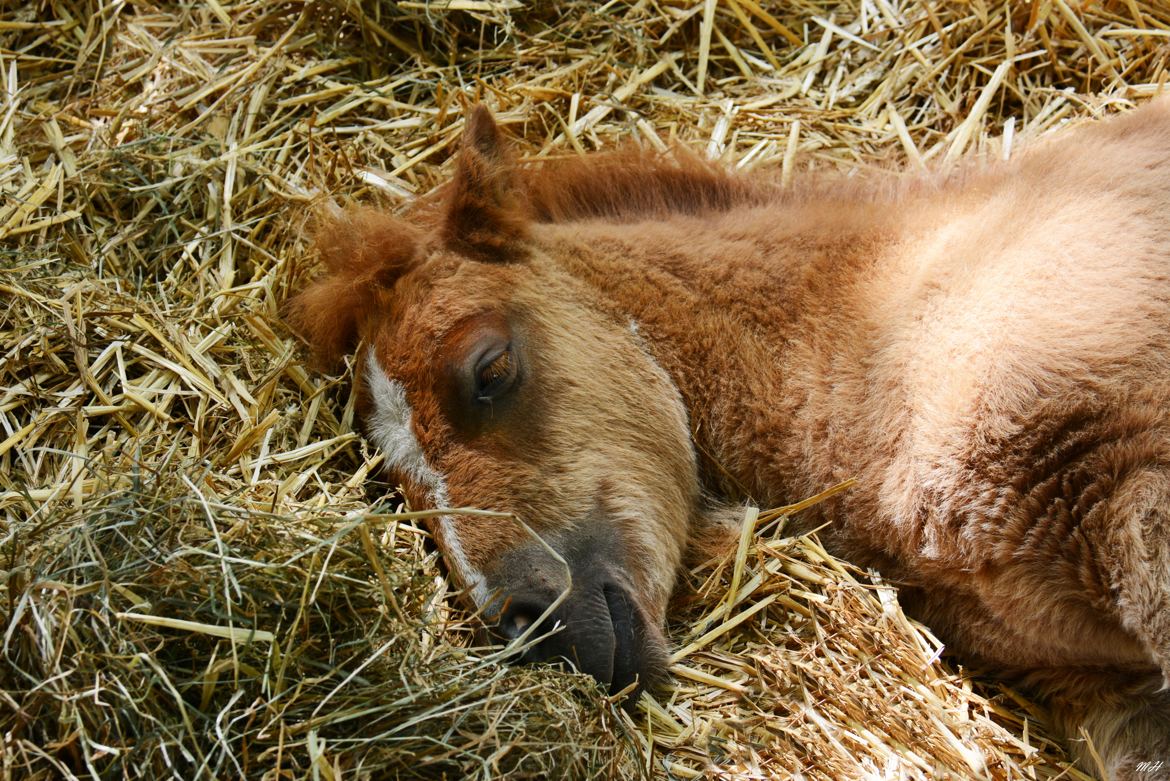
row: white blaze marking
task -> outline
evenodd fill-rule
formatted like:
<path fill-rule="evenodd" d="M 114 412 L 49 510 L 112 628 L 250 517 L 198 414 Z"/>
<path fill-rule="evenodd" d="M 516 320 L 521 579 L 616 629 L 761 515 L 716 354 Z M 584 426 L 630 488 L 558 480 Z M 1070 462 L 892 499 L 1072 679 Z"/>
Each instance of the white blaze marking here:
<path fill-rule="evenodd" d="M 374 408 L 368 422 L 369 434 L 374 443 L 383 453 L 387 466 L 400 470 L 404 475 L 428 488 L 430 501 L 436 509 L 449 506 L 449 498 L 444 478 L 430 467 L 412 428 L 412 410 L 406 398 L 404 385 L 388 377 L 371 350 L 367 350 L 365 377 Z M 487 584 L 482 574 L 471 565 L 460 543 L 452 516 L 442 515 L 437 518 L 445 548 L 444 552 L 451 569 L 465 586 L 469 588 L 476 606 L 483 606 L 488 598 Z"/>

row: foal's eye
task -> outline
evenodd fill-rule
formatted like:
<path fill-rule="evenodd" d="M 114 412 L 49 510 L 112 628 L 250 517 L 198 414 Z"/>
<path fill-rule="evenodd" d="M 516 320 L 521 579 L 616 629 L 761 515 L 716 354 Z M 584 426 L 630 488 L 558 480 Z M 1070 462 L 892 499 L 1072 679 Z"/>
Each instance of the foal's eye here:
<path fill-rule="evenodd" d="M 517 374 L 516 367 L 516 361 L 510 344 L 500 350 L 490 352 L 484 355 L 477 364 L 475 372 L 476 381 L 475 388 L 475 395 L 477 400 L 487 402 L 496 398 L 508 390 L 514 382 Z"/>

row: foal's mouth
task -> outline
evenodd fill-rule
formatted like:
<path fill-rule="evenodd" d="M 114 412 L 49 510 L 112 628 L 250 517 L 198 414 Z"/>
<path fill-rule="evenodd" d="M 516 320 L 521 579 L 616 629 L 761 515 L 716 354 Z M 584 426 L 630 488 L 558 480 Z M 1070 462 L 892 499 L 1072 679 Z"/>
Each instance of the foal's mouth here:
<path fill-rule="evenodd" d="M 607 585 L 602 588 L 608 610 L 614 637 L 614 647 L 612 665 L 612 676 L 610 682 L 611 693 L 619 693 L 635 685 L 630 701 L 634 701 L 636 695 L 650 684 L 651 664 L 659 661 L 652 658 L 651 649 L 645 639 L 647 634 L 642 625 L 644 621 L 632 603 L 629 594 L 623 589 L 614 585 Z M 656 671 L 655 680 L 662 673 Z"/>

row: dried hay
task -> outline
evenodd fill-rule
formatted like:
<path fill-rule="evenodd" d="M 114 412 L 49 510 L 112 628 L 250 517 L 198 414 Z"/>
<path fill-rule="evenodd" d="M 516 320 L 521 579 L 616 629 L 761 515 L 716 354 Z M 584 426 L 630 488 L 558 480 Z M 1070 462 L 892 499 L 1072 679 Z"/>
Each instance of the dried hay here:
<path fill-rule="evenodd" d="M 940 658 L 941 644 L 901 614 L 889 587 L 826 554 L 813 537 L 784 537 L 787 510 L 760 514 L 736 550 L 696 568 L 679 599 L 674 688 L 628 717 L 579 675 L 499 664 L 498 652 L 470 647 L 469 633 L 413 520 L 391 520 L 390 487 L 375 480 L 380 459 L 355 437 L 347 378 L 310 376 L 277 307 L 310 273 L 303 224 L 328 193 L 395 206 L 441 182 L 470 98 L 488 101 L 529 158 L 575 153 L 632 139 L 660 148 L 680 139 L 736 166 L 779 165 L 786 181 L 805 168 L 946 165 L 965 153 L 1011 155 L 1014 136 L 1036 137 L 1068 119 L 1112 113 L 1160 90 L 1166 78 L 1170 9 L 1153 2 L 996 4 L 877 0 L 775 4 L 738 0 L 534 4 L 497 0 L 161 4 L 48 0 L 0 12 L 0 611 L 0 778 L 68 777 L 552 777 L 1084 778 L 1044 734 L 1044 711 L 994 682 L 973 682 Z"/>

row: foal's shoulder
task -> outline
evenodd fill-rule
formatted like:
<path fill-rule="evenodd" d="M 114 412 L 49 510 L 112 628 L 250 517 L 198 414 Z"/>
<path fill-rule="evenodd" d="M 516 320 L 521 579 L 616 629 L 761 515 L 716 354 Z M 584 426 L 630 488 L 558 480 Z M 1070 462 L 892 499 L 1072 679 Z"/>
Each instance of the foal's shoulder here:
<path fill-rule="evenodd" d="M 1154 100 L 1136 109 L 1124 112 L 1103 120 L 1089 121 L 1053 134 L 1023 156 L 1020 167 L 1025 175 L 1042 175 L 1080 187 L 1115 192 L 1144 193 L 1170 191 L 1170 96 Z"/>
<path fill-rule="evenodd" d="M 1116 141 L 1137 141 L 1148 138 L 1170 142 L 1170 94 L 1152 100 L 1140 107 L 1120 114 L 1103 121 L 1089 123 L 1086 134 Z"/>

